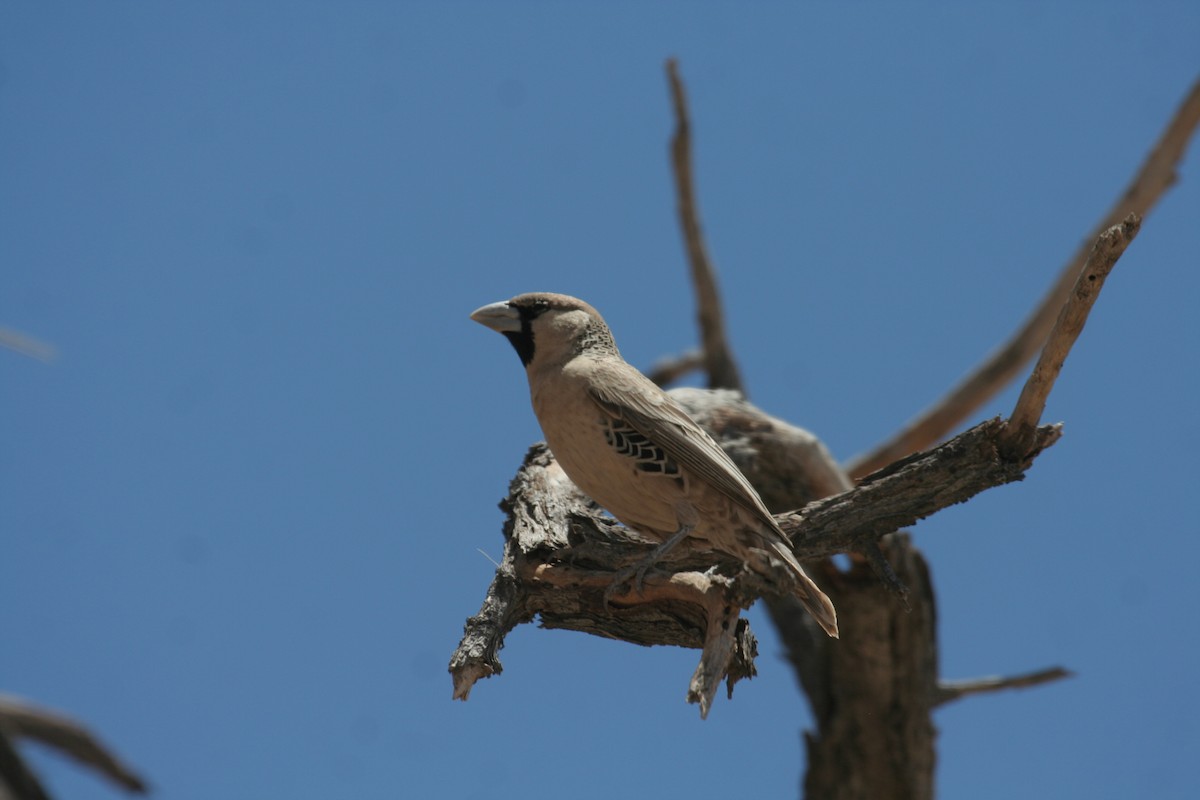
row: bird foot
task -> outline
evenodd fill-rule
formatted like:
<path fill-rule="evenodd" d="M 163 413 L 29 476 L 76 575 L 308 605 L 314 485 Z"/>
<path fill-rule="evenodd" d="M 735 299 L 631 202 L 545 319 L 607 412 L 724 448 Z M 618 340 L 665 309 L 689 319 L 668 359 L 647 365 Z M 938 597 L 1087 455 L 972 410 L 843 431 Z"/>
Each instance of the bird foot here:
<path fill-rule="evenodd" d="M 618 592 L 630 577 L 634 578 L 634 589 L 638 595 L 642 595 L 645 575 L 648 570 L 659 562 L 666 554 L 691 533 L 694 526 L 684 524 L 669 538 L 660 544 L 645 558 L 631 566 L 618 571 L 613 581 L 604 593 L 603 601 L 606 609 L 610 606 L 609 602 L 612 595 Z"/>
<path fill-rule="evenodd" d="M 603 596 L 603 603 L 607 609 L 610 605 L 611 597 L 616 594 L 623 594 L 627 582 L 633 577 L 633 589 L 639 596 L 643 593 L 645 574 L 656 562 L 657 558 L 648 558 L 617 572 L 613 580 L 606 589 Z"/>

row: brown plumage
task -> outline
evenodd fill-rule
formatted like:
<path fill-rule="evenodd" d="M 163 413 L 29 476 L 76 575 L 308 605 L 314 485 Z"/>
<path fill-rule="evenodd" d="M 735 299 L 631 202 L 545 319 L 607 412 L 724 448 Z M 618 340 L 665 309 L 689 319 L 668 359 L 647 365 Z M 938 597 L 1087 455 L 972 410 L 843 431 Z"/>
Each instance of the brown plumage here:
<path fill-rule="evenodd" d="M 637 568 L 638 577 L 670 548 L 689 538 L 694 544 L 741 558 L 752 570 L 789 587 L 830 636 L 837 636 L 836 612 L 831 602 L 804 572 L 779 527 L 753 487 L 711 437 L 666 393 L 622 359 L 607 324 L 595 309 L 574 297 L 548 293 L 532 293 L 484 306 L 470 318 L 507 336 L 526 367 L 533 407 L 551 450 L 571 480 L 622 523 L 662 542 L 649 559 Z"/>

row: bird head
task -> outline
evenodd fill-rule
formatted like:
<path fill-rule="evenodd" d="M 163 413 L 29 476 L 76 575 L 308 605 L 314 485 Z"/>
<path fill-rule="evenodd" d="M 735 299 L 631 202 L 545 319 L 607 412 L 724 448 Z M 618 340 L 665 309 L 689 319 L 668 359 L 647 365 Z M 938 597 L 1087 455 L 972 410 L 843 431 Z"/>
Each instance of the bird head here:
<path fill-rule="evenodd" d="M 563 363 L 578 354 L 589 351 L 617 353 L 611 333 L 600 314 L 590 305 L 574 297 L 551 293 L 530 293 L 517 296 L 509 300 L 486 305 L 471 313 L 471 319 L 507 336 L 525 367 L 530 367 L 536 357 L 540 363 Z"/>

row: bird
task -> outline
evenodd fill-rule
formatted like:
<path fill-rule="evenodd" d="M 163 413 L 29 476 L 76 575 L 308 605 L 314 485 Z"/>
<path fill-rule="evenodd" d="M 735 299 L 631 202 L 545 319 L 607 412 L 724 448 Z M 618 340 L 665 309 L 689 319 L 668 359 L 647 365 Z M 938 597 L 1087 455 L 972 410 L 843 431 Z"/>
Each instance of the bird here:
<path fill-rule="evenodd" d="M 831 637 L 838 637 L 836 612 L 831 601 L 808 576 L 791 550 L 789 541 L 751 484 L 719 445 L 667 393 L 622 358 L 611 331 L 601 315 L 588 303 L 564 294 L 536 292 L 481 306 L 469 318 L 506 336 L 526 369 L 533 409 L 552 453 L 571 481 L 621 523 L 659 542 L 652 553 L 632 569 L 619 572 L 610 592 L 636 574 L 635 588 L 640 591 L 645 571 L 681 542 L 733 556 L 774 584 L 786 586 Z"/>

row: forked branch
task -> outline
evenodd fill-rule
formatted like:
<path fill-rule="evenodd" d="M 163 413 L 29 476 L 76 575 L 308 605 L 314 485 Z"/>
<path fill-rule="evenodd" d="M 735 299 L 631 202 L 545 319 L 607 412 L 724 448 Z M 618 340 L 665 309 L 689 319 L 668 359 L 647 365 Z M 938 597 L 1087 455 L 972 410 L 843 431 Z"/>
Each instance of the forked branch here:
<path fill-rule="evenodd" d="M 853 478 L 860 477 L 912 452 L 927 448 L 947 435 L 981 406 L 1007 386 L 1043 345 L 1069 292 L 1079 276 L 1095 242 L 1103 232 L 1133 215 L 1143 219 L 1177 180 L 1177 171 L 1200 120 L 1200 81 L 1196 81 L 1158 141 L 1124 192 L 1063 268 L 1055 283 L 1030 316 L 1011 338 L 992 353 L 945 396 L 907 425 L 894 436 L 871 451 L 850 461 L 846 468 Z"/>
<path fill-rule="evenodd" d="M 703 654 L 688 695 L 706 714 L 722 677 L 753 674 L 753 639 L 737 612 L 770 589 L 736 562 L 717 554 L 681 552 L 648 577 L 643 591 L 616 595 L 613 609 L 604 596 L 616 573 L 643 558 L 651 545 L 610 520 L 571 484 L 544 445 L 531 449 L 502 506 L 509 514 L 505 555 L 479 615 L 469 619 L 463 640 L 451 661 L 455 698 L 466 699 L 476 680 L 501 671 L 498 652 L 509 629 L 540 615 L 544 626 L 570 628 L 642 644 L 673 644 L 702 648 Z M 865 478 L 853 489 L 824 497 L 776 518 L 800 560 L 813 560 L 844 552 L 864 554 L 897 589 L 899 582 L 878 551 L 877 542 L 884 536 L 994 486 L 1020 480 L 1039 453 L 1060 438 L 1060 426 L 1036 426 L 1043 406 L 1068 350 L 1076 340 L 1103 281 L 1139 228 L 1134 218 L 1101 234 L 1073 295 L 1064 307 L 1040 363 L 1026 384 L 1011 420 L 991 419 L 931 450 L 904 458 Z M 757 454 L 790 440 L 809 466 L 784 472 L 794 481 L 817 475 L 812 496 L 823 496 L 841 485 L 836 472 L 820 466 L 828 454 L 810 437 L 786 433 L 787 424 L 770 417 L 732 393 L 681 390 L 674 396 L 728 448 L 730 428 L 738 432 L 733 441 Z M 769 486 L 770 476 L 754 474 L 754 458 L 748 464 L 733 450 L 752 482 Z"/>
<path fill-rule="evenodd" d="M 630 589 L 605 603 L 605 592 L 620 569 L 645 557 L 653 545 L 615 523 L 573 486 L 543 445 L 530 450 L 502 505 L 508 514 L 505 554 L 479 614 L 468 620 L 464 637 L 450 662 L 455 698 L 466 699 L 476 680 L 502 671 L 497 654 L 509 629 L 540 616 L 543 627 L 571 629 L 645 645 L 671 643 L 703 650 L 688 696 L 706 714 L 721 679 L 753 674 L 753 638 L 736 611 L 771 589 L 734 559 L 714 553 L 677 551 L 647 575 L 641 595 Z M 1005 461 L 996 444 L 1004 422 L 992 419 L 927 453 L 906 459 L 848 491 L 776 517 L 802 560 L 858 550 L 889 533 L 994 486 L 1021 479 L 1037 454 L 1058 439 L 1058 427 L 1039 427 L 1034 448 L 1016 461 Z M 694 412 L 698 419 L 716 412 L 744 435 L 738 446 L 754 452 L 766 452 L 778 444 L 780 422 L 733 396 L 717 394 L 715 408 Z M 689 411 L 698 398 L 711 398 L 714 393 L 691 390 L 676 395 Z M 759 477 L 751 464 L 745 470 L 752 481 Z M 710 627 L 717 617 L 727 624 Z"/>
<path fill-rule="evenodd" d="M 13 739 L 24 738 L 47 745 L 91 768 L 114 783 L 131 792 L 144 793 L 147 789 L 145 782 L 135 771 L 120 760 L 93 734 L 77 722 L 63 715 L 5 695 L 0 695 L 0 738 L 5 746 L 0 757 L 0 791 L 6 782 L 21 800 L 46 797 L 36 778 L 20 758 L 19 753 L 10 744 Z M 11 760 L 16 753 L 16 761 Z"/>

